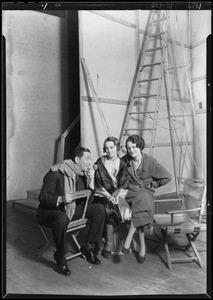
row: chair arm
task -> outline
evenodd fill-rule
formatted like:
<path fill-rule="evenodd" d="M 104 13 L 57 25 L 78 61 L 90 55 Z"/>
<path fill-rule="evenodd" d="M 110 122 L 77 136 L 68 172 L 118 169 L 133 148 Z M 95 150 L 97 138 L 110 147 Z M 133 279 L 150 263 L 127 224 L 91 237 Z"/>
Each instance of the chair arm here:
<path fill-rule="evenodd" d="M 91 195 L 91 191 L 86 189 L 85 190 L 77 191 L 72 193 L 75 199 L 84 198 L 85 197 L 89 197 Z"/>
<path fill-rule="evenodd" d="M 183 203 L 183 199 L 182 197 L 180 198 L 176 198 L 160 199 L 156 199 L 154 200 L 155 208 L 155 209 L 158 214 L 159 207 L 159 203 L 174 202 L 172 203 L 176 202 L 180 202 L 178 201 L 182 202 L 180 204 L 180 208 L 182 207 Z"/>
<path fill-rule="evenodd" d="M 166 214 L 172 214 L 185 213 L 197 211 L 201 211 L 201 208 L 196 208 L 192 209 L 185 210 L 173 211 L 167 211 Z"/>
<path fill-rule="evenodd" d="M 171 226 L 175 225 L 174 224 L 174 215 L 182 213 L 181 214 L 183 213 L 188 214 L 186 213 L 197 211 L 201 211 L 201 208 L 195 208 L 193 209 L 184 210 L 174 211 L 167 211 L 166 214 L 170 214 L 171 216 Z"/>
<path fill-rule="evenodd" d="M 161 199 L 157 200 L 159 199 L 154 200 L 154 203 L 158 203 L 163 202 L 161 203 L 166 202 L 170 202 L 179 201 L 183 201 L 183 198 L 173 198 L 169 199 Z"/>
<path fill-rule="evenodd" d="M 205 181 L 203 180 L 198 179 L 194 178 L 189 178 L 181 177 L 177 177 L 177 179 L 178 179 L 180 183 L 184 184 L 185 181 L 189 180 L 194 182 L 195 183 L 205 184 Z"/>
<path fill-rule="evenodd" d="M 85 200 L 85 203 L 82 216 L 83 220 L 85 217 L 85 216 L 88 205 L 89 198 L 91 194 L 91 192 L 88 188 L 88 191 L 86 188 L 85 190 L 77 191 L 73 193 L 73 194 L 75 198 L 76 199 L 85 198 L 81 200 Z"/>

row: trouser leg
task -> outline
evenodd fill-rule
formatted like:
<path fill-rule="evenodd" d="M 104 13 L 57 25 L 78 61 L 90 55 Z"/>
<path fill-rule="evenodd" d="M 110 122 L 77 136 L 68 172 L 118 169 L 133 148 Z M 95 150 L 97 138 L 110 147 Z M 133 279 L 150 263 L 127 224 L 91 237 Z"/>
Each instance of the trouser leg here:
<path fill-rule="evenodd" d="M 103 205 L 102 204 L 94 203 L 90 204 L 89 203 L 86 213 L 85 217 L 88 218 L 89 221 L 87 226 L 89 226 L 88 233 L 86 238 L 85 243 L 89 243 L 91 244 L 100 242 L 102 237 L 104 222 L 105 224 L 105 209 Z M 75 213 L 73 217 L 73 220 L 80 218 L 82 214 L 83 206 L 79 204 L 76 207 Z"/>
<path fill-rule="evenodd" d="M 56 257 L 59 259 L 63 257 L 68 251 L 67 246 L 66 232 L 68 224 L 69 224 L 69 220 L 66 214 L 66 213 L 63 212 L 59 210 L 44 210 L 46 211 L 42 211 L 42 216 L 38 216 L 40 217 L 40 223 L 52 229 L 53 240 L 54 240 L 56 248 Z"/>
<path fill-rule="evenodd" d="M 86 214 L 86 217 L 91 219 L 91 221 L 90 230 L 87 238 L 87 242 L 92 243 L 98 243 L 101 241 L 103 232 L 103 228 L 105 223 L 105 209 L 103 205 L 99 204 L 90 204 L 88 207 Z"/>

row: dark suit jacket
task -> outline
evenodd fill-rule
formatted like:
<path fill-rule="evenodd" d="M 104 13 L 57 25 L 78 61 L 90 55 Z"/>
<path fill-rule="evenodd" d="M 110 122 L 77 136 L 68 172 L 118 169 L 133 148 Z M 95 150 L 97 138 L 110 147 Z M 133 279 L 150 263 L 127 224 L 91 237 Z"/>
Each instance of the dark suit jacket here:
<path fill-rule="evenodd" d="M 64 206 L 65 205 L 61 204 L 57 207 L 57 200 L 59 196 L 63 196 L 64 194 L 64 175 L 59 171 L 53 171 L 51 170 L 44 176 L 43 180 L 43 184 L 38 198 L 40 202 L 38 209 L 39 210 L 48 210 L 59 209 L 64 211 Z M 94 194 L 94 190 L 91 189 L 92 188 L 87 187 L 86 177 L 84 176 L 80 176 L 77 182 L 76 186 L 76 190 L 90 189 L 91 191 L 92 192 L 89 200 L 89 203 L 91 203 L 93 199 Z"/>

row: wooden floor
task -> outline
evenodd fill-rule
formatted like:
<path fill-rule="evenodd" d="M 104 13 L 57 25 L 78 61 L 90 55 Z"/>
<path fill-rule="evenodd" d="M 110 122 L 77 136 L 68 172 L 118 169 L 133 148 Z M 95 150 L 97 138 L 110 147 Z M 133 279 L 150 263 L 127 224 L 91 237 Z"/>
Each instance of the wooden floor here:
<path fill-rule="evenodd" d="M 156 245 L 156 241 L 147 237 L 147 260 L 142 264 L 138 263 L 134 253 L 127 255 L 113 256 L 108 260 L 100 255 L 101 265 L 91 265 L 86 261 L 79 257 L 69 261 L 68 264 L 71 270 L 71 276 L 66 277 L 56 272 L 56 267 L 52 252 L 49 249 L 38 262 L 37 256 L 43 242 L 43 238 L 38 228 L 35 220 L 34 211 L 25 208 L 17 207 L 13 209 L 10 201 L 8 201 L 7 208 L 6 268 L 6 294 L 55 295 L 71 295 L 69 296 L 81 295 L 106 296 L 127 295 L 131 296 L 136 295 L 144 296 L 151 295 L 173 295 L 206 294 L 207 273 L 206 270 L 206 232 L 202 232 L 196 242 L 197 248 L 202 258 L 205 267 L 201 268 L 194 262 L 174 264 L 172 266 L 172 271 L 168 269 L 165 263 L 165 254 L 163 248 L 159 248 L 155 253 L 151 251 Z M 182 252 L 177 250 L 173 250 L 170 255 L 178 257 Z M 191 251 L 187 252 L 190 256 Z M 181 242 L 185 242 L 183 238 Z"/>

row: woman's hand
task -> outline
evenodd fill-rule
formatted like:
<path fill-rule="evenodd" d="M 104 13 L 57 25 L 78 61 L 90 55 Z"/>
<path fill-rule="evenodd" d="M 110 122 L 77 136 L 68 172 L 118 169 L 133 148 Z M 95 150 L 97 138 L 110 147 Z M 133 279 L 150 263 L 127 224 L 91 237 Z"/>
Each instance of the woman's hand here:
<path fill-rule="evenodd" d="M 115 199 L 115 204 L 117 204 L 118 206 L 119 202 L 119 196 L 114 197 Z"/>
<path fill-rule="evenodd" d="M 110 202 L 111 201 L 114 205 L 119 203 L 119 197 L 115 196 L 117 197 L 110 196 L 112 197 L 108 198 Z"/>
<path fill-rule="evenodd" d="M 152 181 L 150 185 L 151 187 L 155 189 L 159 187 L 159 185 L 157 181 Z"/>

